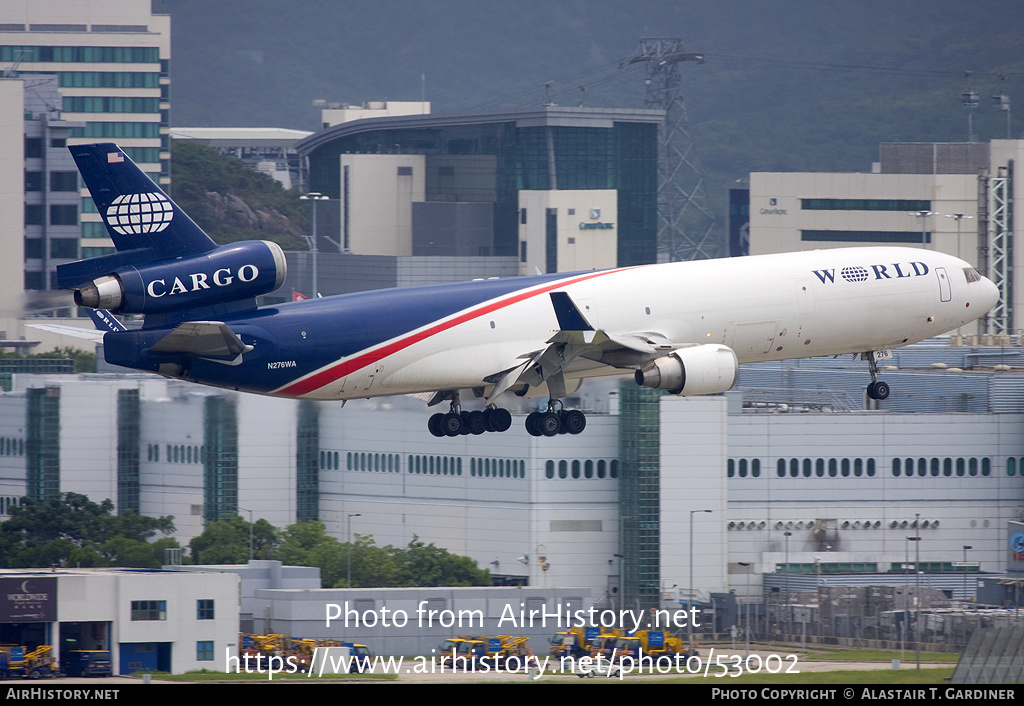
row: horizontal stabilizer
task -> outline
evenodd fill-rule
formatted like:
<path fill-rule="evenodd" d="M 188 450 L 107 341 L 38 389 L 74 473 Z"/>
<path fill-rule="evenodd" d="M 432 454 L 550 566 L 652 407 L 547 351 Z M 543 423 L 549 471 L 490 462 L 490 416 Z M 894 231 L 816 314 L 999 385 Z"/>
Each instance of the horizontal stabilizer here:
<path fill-rule="evenodd" d="M 253 349 L 247 345 L 223 322 L 205 321 L 190 321 L 181 324 L 155 344 L 150 350 L 154 352 L 181 353 L 203 356 L 238 356 Z"/>
<path fill-rule="evenodd" d="M 106 331 L 86 328 L 82 328 L 58 324 L 36 323 L 27 323 L 26 326 L 36 329 L 98 343 L 102 342 Z"/>

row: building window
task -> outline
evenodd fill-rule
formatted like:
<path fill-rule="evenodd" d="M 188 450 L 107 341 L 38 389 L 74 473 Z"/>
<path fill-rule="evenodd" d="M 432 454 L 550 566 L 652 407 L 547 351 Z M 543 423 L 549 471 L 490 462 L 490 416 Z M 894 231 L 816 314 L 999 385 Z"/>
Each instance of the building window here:
<path fill-rule="evenodd" d="M 41 205 L 33 205 L 25 204 L 25 225 L 43 225 L 43 221 L 44 207 Z"/>
<path fill-rule="evenodd" d="M 197 602 L 197 620 L 212 620 L 215 618 L 214 599 L 199 599 Z"/>
<path fill-rule="evenodd" d="M 53 258 L 78 259 L 78 242 L 77 238 L 73 239 L 67 238 L 61 238 L 59 239 L 54 239 L 50 241 L 50 256 Z"/>
<path fill-rule="evenodd" d="M 197 655 L 196 657 L 197 661 L 214 661 L 214 641 L 210 641 L 198 641 L 196 644 Z"/>
<path fill-rule="evenodd" d="M 50 224 L 55 226 L 62 225 L 77 225 L 78 221 L 78 211 L 76 205 L 50 205 Z"/>
<path fill-rule="evenodd" d="M 166 601 L 160 600 L 150 600 L 146 601 L 131 601 L 131 621 L 145 621 L 166 620 Z"/>
<path fill-rule="evenodd" d="M 801 209 L 806 210 L 874 211 L 922 211 L 931 209 L 931 201 L 927 200 L 870 199 L 805 198 L 801 198 Z"/>
<path fill-rule="evenodd" d="M 26 159 L 43 157 L 43 142 L 42 138 L 33 138 L 25 137 L 25 151 L 24 156 Z"/>
<path fill-rule="evenodd" d="M 50 192 L 73 192 L 78 191 L 78 173 L 70 171 L 56 171 L 50 173 Z"/>

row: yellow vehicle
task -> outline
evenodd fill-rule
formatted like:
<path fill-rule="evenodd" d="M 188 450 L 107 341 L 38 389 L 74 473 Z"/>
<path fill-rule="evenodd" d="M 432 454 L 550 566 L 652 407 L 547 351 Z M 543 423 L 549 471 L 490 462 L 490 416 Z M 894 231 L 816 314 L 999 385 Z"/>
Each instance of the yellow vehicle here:
<path fill-rule="evenodd" d="M 611 659 L 616 640 L 623 635 L 623 629 L 617 628 L 607 632 L 602 632 L 590 642 L 590 656 L 596 658 L 600 657 L 606 660 Z"/>
<path fill-rule="evenodd" d="M 372 653 L 366 645 L 343 642 L 329 639 L 292 638 L 279 634 L 260 635 L 248 634 L 240 634 L 241 654 L 255 657 L 259 655 L 279 657 L 286 660 L 292 658 L 299 671 L 307 672 L 312 664 L 315 651 L 318 647 L 347 647 L 353 659 L 350 665 L 349 673 L 361 672 L 373 657 Z"/>
<path fill-rule="evenodd" d="M 599 636 L 598 628 L 575 627 L 568 631 L 555 633 L 549 641 L 551 655 L 556 657 L 569 656 L 579 657 L 590 654 L 593 640 Z"/>
<path fill-rule="evenodd" d="M 506 658 L 515 656 L 520 657 L 529 654 L 528 637 L 521 636 L 499 635 L 495 638 L 489 638 L 485 636 L 477 636 L 464 635 L 444 641 L 441 646 L 440 653 L 441 664 L 448 664 L 452 659 L 453 651 L 456 658 L 464 658 L 475 666 L 478 662 L 500 668 Z"/>
<path fill-rule="evenodd" d="M 618 637 L 614 644 L 615 658 L 630 657 L 636 660 L 640 655 L 640 650 L 643 654 L 656 658 L 662 655 L 668 655 L 685 654 L 681 638 L 669 637 L 664 631 L 657 631 L 641 630 L 632 635 Z"/>

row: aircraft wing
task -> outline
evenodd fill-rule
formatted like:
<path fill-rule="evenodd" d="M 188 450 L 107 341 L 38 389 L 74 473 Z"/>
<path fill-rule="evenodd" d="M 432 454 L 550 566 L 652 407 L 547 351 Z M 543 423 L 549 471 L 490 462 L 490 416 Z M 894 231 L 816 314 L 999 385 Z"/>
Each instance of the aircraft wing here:
<path fill-rule="evenodd" d="M 513 386 L 524 384 L 534 387 L 546 382 L 553 398 L 565 397 L 565 374 L 581 367 L 592 367 L 596 364 L 619 368 L 634 369 L 687 344 L 676 344 L 657 332 L 611 332 L 594 328 L 566 292 L 551 292 L 550 296 L 559 324 L 559 330 L 547 341 L 548 347 L 522 355 L 522 362 L 487 379 L 495 385 L 488 396 L 488 403 Z"/>
<path fill-rule="evenodd" d="M 182 323 L 156 343 L 150 350 L 155 352 L 184 353 L 196 355 L 225 364 L 236 365 L 240 363 L 242 354 L 251 351 L 253 347 L 242 342 L 238 335 L 223 322 L 209 321 L 192 321 Z M 220 360 L 219 357 L 234 356 L 229 360 Z"/>

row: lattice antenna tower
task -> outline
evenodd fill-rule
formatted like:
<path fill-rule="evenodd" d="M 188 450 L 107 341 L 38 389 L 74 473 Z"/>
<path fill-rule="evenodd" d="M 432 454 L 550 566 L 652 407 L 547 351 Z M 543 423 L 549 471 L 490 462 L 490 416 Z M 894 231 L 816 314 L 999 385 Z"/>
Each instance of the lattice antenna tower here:
<path fill-rule="evenodd" d="M 703 63 L 703 56 L 686 50 L 680 38 L 642 38 L 635 54 L 620 61 L 620 67 L 645 62 L 647 73 L 645 83 L 647 91 L 643 107 L 650 109 L 662 109 L 667 112 L 659 135 L 658 231 L 659 260 L 678 261 L 723 256 L 723 244 L 716 235 L 715 219 L 708 200 L 703 175 L 698 166 L 694 143 L 688 129 L 689 120 L 684 98 L 680 91 L 679 65 L 685 62 Z"/>

